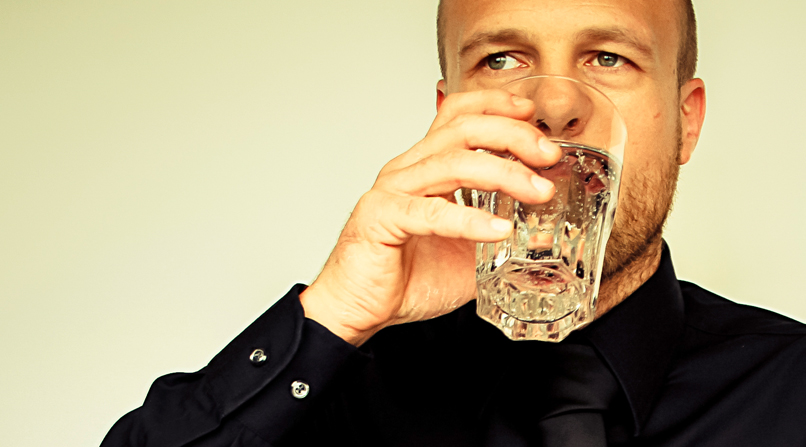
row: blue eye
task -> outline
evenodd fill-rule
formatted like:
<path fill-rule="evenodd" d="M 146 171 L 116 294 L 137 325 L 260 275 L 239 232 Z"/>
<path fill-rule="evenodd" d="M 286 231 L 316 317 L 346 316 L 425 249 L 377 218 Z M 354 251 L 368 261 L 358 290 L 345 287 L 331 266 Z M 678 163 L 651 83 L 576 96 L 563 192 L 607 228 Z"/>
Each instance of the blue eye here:
<path fill-rule="evenodd" d="M 493 70 L 502 70 L 515 68 L 519 62 L 514 58 L 503 53 L 494 53 L 496 54 L 489 55 L 486 59 L 486 63 L 487 67 Z"/>
<path fill-rule="evenodd" d="M 620 66 L 624 64 L 623 58 L 616 54 L 610 53 L 602 52 L 598 54 L 596 59 L 597 65 L 604 67 L 616 67 Z"/>

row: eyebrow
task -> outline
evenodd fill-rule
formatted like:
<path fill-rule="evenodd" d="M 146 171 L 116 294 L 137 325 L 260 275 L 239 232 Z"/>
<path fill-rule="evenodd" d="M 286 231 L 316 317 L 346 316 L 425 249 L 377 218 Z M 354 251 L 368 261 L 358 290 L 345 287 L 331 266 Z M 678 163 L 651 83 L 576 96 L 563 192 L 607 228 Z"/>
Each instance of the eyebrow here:
<path fill-rule="evenodd" d="M 577 34 L 575 41 L 611 42 L 625 45 L 632 48 L 644 57 L 648 59 L 654 59 L 654 53 L 649 45 L 644 43 L 631 34 L 620 28 L 590 28 L 584 30 Z"/>
<path fill-rule="evenodd" d="M 491 32 L 482 32 L 474 34 L 460 49 L 458 54 L 460 59 L 469 53 L 484 45 L 502 43 L 516 41 L 525 41 L 529 39 L 527 33 L 521 30 L 509 28 Z"/>
<path fill-rule="evenodd" d="M 611 42 L 625 45 L 632 48 L 646 58 L 653 59 L 654 55 L 652 49 L 647 45 L 623 29 L 615 27 L 616 28 L 590 28 L 582 30 L 576 35 L 574 40 L 578 42 L 586 41 L 593 42 Z M 499 30 L 490 32 L 482 32 L 472 35 L 468 42 L 461 47 L 458 54 L 460 59 L 480 47 L 491 44 L 496 44 L 517 41 L 529 41 L 529 36 L 525 31 L 513 28 Z"/>

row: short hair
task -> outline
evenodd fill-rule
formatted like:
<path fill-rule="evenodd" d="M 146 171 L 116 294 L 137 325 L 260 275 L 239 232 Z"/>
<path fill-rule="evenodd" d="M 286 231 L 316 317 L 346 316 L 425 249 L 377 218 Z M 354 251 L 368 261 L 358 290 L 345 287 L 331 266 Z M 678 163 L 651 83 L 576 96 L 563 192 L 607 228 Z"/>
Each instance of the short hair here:
<path fill-rule="evenodd" d="M 680 9 L 679 13 L 680 21 L 680 40 L 677 58 L 677 75 L 678 87 L 680 87 L 695 76 L 698 56 L 698 51 L 696 18 L 693 5 L 692 0 L 677 0 Z M 443 7 L 444 1 L 439 1 L 437 16 L 437 42 L 440 68 L 443 79 L 446 77 L 446 66 L 444 9 Z"/>

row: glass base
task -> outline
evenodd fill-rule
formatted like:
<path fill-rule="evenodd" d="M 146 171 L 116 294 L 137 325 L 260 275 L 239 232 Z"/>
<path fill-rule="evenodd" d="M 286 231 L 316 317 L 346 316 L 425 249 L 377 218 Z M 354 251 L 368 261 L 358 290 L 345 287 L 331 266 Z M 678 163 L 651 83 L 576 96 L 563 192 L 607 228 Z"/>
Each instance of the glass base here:
<path fill-rule="evenodd" d="M 572 331 L 579 329 L 589 324 L 595 318 L 595 309 L 589 299 L 582 299 L 578 307 L 563 317 L 551 322 L 524 321 L 514 317 L 506 312 L 496 303 L 496 299 L 483 287 L 479 287 L 477 302 L 477 315 L 489 322 L 501 330 L 510 340 L 533 340 L 553 342 L 559 342 L 566 338 Z"/>

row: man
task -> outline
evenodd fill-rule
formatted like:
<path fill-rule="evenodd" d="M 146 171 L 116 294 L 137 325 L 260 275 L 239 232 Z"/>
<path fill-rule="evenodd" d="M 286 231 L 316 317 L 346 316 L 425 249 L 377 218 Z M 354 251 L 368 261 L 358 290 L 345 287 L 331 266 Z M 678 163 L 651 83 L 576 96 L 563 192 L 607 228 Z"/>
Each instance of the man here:
<path fill-rule="evenodd" d="M 437 116 L 423 141 L 385 165 L 372 189 L 361 198 L 321 274 L 310 287 L 297 286 L 197 373 L 168 375 L 156 381 L 141 408 L 120 419 L 103 445 L 451 445 L 534 445 L 785 446 L 806 445 L 806 430 L 800 426 L 806 405 L 806 327 L 760 309 L 736 305 L 676 279 L 660 234 L 673 197 L 679 165 L 688 162 L 699 137 L 705 110 L 704 82 L 692 78 L 697 52 L 692 6 L 685 0 L 641 2 L 626 0 L 447 0 L 440 5 L 439 44 L 444 79 L 437 84 Z M 510 225 L 478 210 L 457 205 L 446 199 L 459 187 L 503 191 L 522 201 L 537 203 L 550 199 L 554 186 L 523 165 L 472 150 L 510 151 L 530 167 L 550 166 L 559 159 L 559 149 L 527 122 L 535 104 L 489 86 L 532 74 L 559 74 L 592 83 L 611 98 L 625 118 L 629 136 L 620 202 L 606 256 L 596 321 L 562 343 L 512 342 L 474 315 L 474 243 L 501 240 L 512 230 Z"/>

